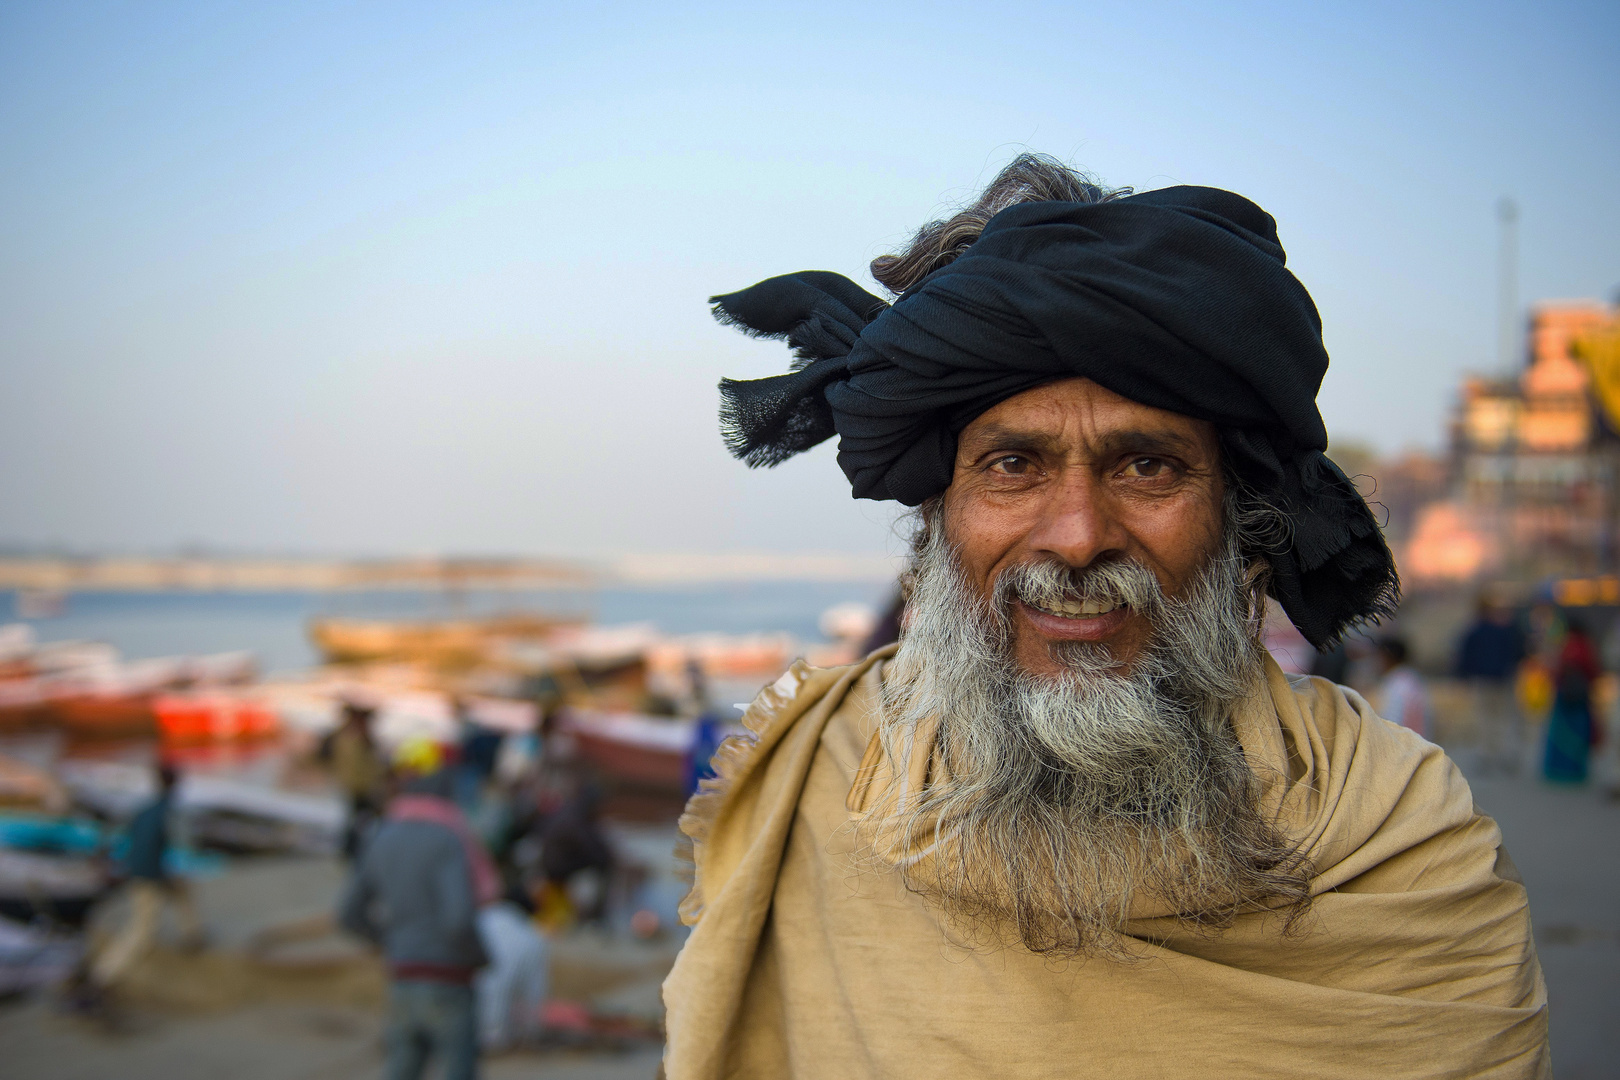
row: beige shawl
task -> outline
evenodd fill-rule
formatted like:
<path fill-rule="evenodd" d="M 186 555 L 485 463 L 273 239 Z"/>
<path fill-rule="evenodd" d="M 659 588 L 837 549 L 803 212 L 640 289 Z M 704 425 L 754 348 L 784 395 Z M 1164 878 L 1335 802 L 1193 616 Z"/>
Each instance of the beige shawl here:
<path fill-rule="evenodd" d="M 1439 748 L 1376 716 L 1359 696 L 1320 679 L 1290 678 L 1268 660 L 1265 683 L 1234 715 L 1234 727 L 1285 830 L 1303 841 L 1318 874 L 1302 932 L 1284 938 L 1277 917 L 1255 912 L 1216 936 L 1187 932 L 1167 918 L 1132 921 L 1143 960 L 1054 963 L 1016 947 L 987 951 L 960 946 L 928 905 L 887 874 L 856 871 L 837 844 L 838 827 L 862 807 L 872 780 L 871 739 L 888 649 L 852 667 L 824 670 L 797 665 L 754 703 L 744 719 L 755 739 L 722 747 L 718 781 L 690 804 L 681 829 L 694 842 L 695 884 L 681 911 L 695 929 L 665 984 L 669 1080 L 751 1076 L 1122 1076 L 1547 1077 L 1546 996 L 1532 941 L 1526 897 L 1493 821 L 1477 812 L 1464 779 Z"/>

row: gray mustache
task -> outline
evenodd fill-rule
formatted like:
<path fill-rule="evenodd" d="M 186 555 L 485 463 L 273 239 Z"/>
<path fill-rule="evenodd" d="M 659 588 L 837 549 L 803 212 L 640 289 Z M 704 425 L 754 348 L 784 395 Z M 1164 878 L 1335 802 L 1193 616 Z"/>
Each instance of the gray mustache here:
<path fill-rule="evenodd" d="M 1147 566 L 1136 560 L 1122 559 L 1077 568 L 1051 559 L 1017 564 L 1002 571 L 997 577 L 994 593 L 996 609 L 1004 614 L 1016 600 L 1035 606 L 1051 608 L 1066 603 L 1096 602 L 1105 605 L 1122 604 L 1150 616 L 1162 609 L 1165 598 L 1157 578 Z"/>

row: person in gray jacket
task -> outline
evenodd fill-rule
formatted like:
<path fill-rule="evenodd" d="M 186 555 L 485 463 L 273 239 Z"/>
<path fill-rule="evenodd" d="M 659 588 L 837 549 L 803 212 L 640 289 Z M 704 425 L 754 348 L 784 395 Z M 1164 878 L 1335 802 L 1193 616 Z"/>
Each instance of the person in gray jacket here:
<path fill-rule="evenodd" d="M 386 959 L 390 975 L 385 1074 L 388 1080 L 419 1080 L 435 1053 L 445 1060 L 444 1080 L 474 1080 L 478 1070 L 478 1036 L 473 979 L 488 959 L 479 937 L 476 915 L 491 886 L 492 866 L 450 798 L 450 771 L 442 767 L 436 750 L 417 745 L 404 747 L 396 765 L 403 789 L 389 804 L 387 816 L 366 842 L 339 910 L 343 927 L 379 945 Z"/>

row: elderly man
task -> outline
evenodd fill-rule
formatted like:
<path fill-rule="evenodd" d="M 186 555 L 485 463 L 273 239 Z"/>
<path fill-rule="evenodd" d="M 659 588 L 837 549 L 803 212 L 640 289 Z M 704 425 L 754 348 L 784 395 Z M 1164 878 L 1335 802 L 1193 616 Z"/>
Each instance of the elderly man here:
<path fill-rule="evenodd" d="M 1050 159 L 1022 156 L 975 203 L 872 266 L 892 305 L 827 272 L 792 274 L 716 300 L 721 319 L 792 344 L 799 362 L 783 377 L 722 384 L 727 441 L 751 465 L 772 465 L 835 434 L 854 494 L 919 507 L 909 609 L 901 641 L 846 669 L 794 668 L 749 708 L 750 741 L 728 743 L 681 825 L 694 844 L 695 884 L 682 912 L 695 929 L 665 985 L 670 1080 L 730 1077 L 1545 1077 L 1546 1003 L 1522 884 L 1460 774 L 1438 748 L 1375 715 L 1357 695 L 1321 679 L 1286 676 L 1258 645 L 1267 593 L 1318 647 L 1392 608 L 1399 592 L 1392 561 L 1365 503 L 1330 460 L 1314 399 L 1327 363 L 1314 304 L 1285 266 L 1271 217 L 1232 192 L 1186 186 L 1139 194 L 1105 191 Z"/>

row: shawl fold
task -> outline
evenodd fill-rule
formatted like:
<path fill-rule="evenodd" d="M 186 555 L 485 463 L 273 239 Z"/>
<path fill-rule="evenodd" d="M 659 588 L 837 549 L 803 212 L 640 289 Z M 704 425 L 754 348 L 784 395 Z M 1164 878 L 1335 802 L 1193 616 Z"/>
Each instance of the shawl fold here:
<path fill-rule="evenodd" d="M 1264 681 L 1234 714 L 1234 728 L 1263 784 L 1265 805 L 1303 846 L 1316 868 L 1312 906 L 1297 936 L 1283 937 L 1275 914 L 1250 912 L 1220 934 L 1188 930 L 1172 918 L 1140 916 L 1126 925 L 1145 962 L 1090 961 L 1075 974 L 1106 989 L 1089 997 L 1090 1050 L 1070 1063 L 1073 1075 L 1157 1075 L 1171 1061 L 1170 1075 L 1541 1078 L 1548 1075 L 1546 994 L 1532 940 L 1525 890 L 1502 848 L 1498 827 L 1474 806 L 1466 781 L 1438 747 L 1376 716 L 1359 695 L 1320 679 L 1287 676 L 1268 659 Z M 894 652 L 892 646 L 847 669 L 817 670 L 799 663 L 752 705 L 745 720 L 752 738 L 731 743 L 716 779 L 694 800 L 680 826 L 694 844 L 695 882 L 682 913 L 694 930 L 664 986 L 668 1036 L 665 1065 L 670 1080 L 705 1080 L 736 1075 L 741 1016 L 800 802 L 823 734 L 844 708 L 861 710 L 859 730 L 869 732 L 877 705 L 873 667 Z M 857 814 L 884 778 L 916 770 L 872 761 L 848 763 L 850 814 Z M 1175 1016 L 1177 1039 L 1133 1042 L 1127 1034 L 1150 1016 Z M 952 1014 L 949 991 L 938 995 L 930 1023 L 969 1032 L 978 1017 Z M 866 971 L 840 970 L 845 981 L 891 979 L 895 968 L 878 950 Z M 882 919 L 896 917 L 880 903 L 870 909 L 872 940 L 885 941 Z M 825 838 L 811 837 L 799 846 L 825 856 Z M 885 1034 L 902 1045 L 914 1036 L 902 1029 Z M 1008 968 L 1017 967 L 1019 947 L 1009 945 Z M 944 1053 L 939 1047 L 916 1047 L 917 1055 Z"/>
<path fill-rule="evenodd" d="M 809 271 L 772 278 L 739 292 L 712 297 L 718 319 L 761 337 L 786 339 L 796 357 L 788 374 L 755 380 L 722 380 L 721 423 L 730 450 L 751 466 L 772 466 L 837 434 L 839 462 L 857 498 L 892 499 L 914 506 L 943 491 L 952 479 L 957 436 L 976 416 L 1012 396 L 1056 379 L 1084 377 L 1136 402 L 1215 423 L 1227 462 L 1246 486 L 1288 515 L 1293 536 L 1272 552 L 1272 593 L 1313 645 L 1330 644 L 1352 625 L 1390 612 L 1399 589 L 1394 564 L 1374 517 L 1349 479 L 1324 453 L 1328 438 L 1314 401 L 1328 364 L 1317 311 L 1307 291 L 1287 269 L 1272 217 L 1244 197 L 1218 189 L 1180 186 L 1095 203 L 1037 202 L 1015 205 L 994 216 L 970 248 L 889 305 L 835 272 Z"/>

